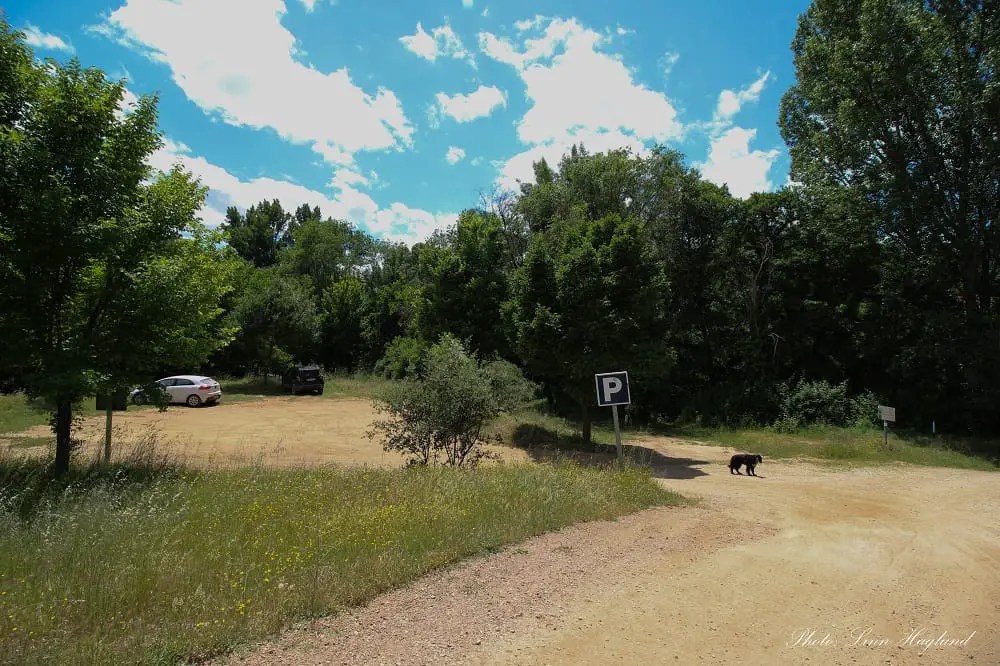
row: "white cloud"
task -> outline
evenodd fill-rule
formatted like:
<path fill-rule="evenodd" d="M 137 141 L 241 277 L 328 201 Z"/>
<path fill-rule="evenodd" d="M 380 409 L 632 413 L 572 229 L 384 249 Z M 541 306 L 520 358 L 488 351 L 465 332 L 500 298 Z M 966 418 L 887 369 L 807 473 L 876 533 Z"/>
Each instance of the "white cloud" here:
<path fill-rule="evenodd" d="M 197 0 L 128 0 L 94 30 L 140 51 L 150 59 L 168 67 L 176 84 L 205 112 L 219 117 L 229 124 L 257 129 L 269 128 L 288 141 L 308 144 L 329 162 L 349 165 L 353 153 L 364 150 L 382 150 L 412 145 L 413 129 L 393 91 L 380 87 L 371 95 L 354 83 L 345 67 L 327 74 L 294 59 L 301 54 L 294 37 L 280 22 L 287 8 L 282 0 L 216 0 L 208 4 Z"/>
<path fill-rule="evenodd" d="M 462 0 L 462 3 L 463 7 L 467 8 L 471 8 L 473 5 L 474 0 Z"/>
<path fill-rule="evenodd" d="M 465 123 L 491 114 L 493 110 L 500 106 L 506 106 L 506 93 L 494 86 L 481 86 L 469 95 L 457 94 L 450 96 L 444 93 L 438 93 L 436 97 L 437 105 L 434 110 L 435 116 L 432 120 L 432 125 L 436 120 L 437 113 L 450 117 L 460 123 Z"/>
<path fill-rule="evenodd" d="M 262 200 L 279 199 L 285 206 L 294 208 L 303 203 L 311 207 L 319 206 L 323 215 L 348 220 L 375 235 L 390 240 L 412 244 L 424 240 L 436 229 L 446 228 L 457 220 L 457 213 L 434 213 L 409 207 L 397 202 L 383 209 L 363 190 L 379 178 L 373 171 L 367 177 L 354 170 L 344 168 L 336 170 L 329 185 L 333 195 L 318 191 L 287 181 L 264 177 L 242 180 L 202 157 L 193 155 L 188 146 L 166 138 L 165 145 L 151 157 L 150 162 L 154 168 L 166 171 L 177 162 L 210 188 L 206 205 L 201 211 L 204 224 L 213 227 L 224 221 L 226 208 L 231 205 L 243 209 Z"/>
<path fill-rule="evenodd" d="M 31 24 L 27 24 L 23 31 L 25 43 L 32 47 L 46 50 L 61 51 L 72 53 L 75 50 L 72 46 L 56 35 L 42 32 L 39 28 Z"/>
<path fill-rule="evenodd" d="M 661 60 L 661 65 L 663 69 L 665 77 L 669 77 L 681 54 L 674 52 L 667 52 Z"/>
<path fill-rule="evenodd" d="M 120 119 L 132 111 L 133 111 L 139 100 L 135 94 L 126 88 L 124 91 L 123 98 L 120 103 L 119 107 L 116 111 L 116 116 Z"/>
<path fill-rule="evenodd" d="M 771 191 L 773 184 L 768 178 L 768 174 L 775 161 L 780 154 L 780 150 L 750 150 L 749 145 L 756 135 L 757 130 L 733 127 L 711 139 L 709 153 L 705 162 L 694 165 L 706 179 L 719 185 L 727 185 L 732 195 L 744 199 L 755 192 Z"/>
<path fill-rule="evenodd" d="M 727 185 L 731 194 L 740 198 L 746 198 L 755 192 L 770 191 L 774 186 L 768 176 L 771 168 L 781 153 L 780 149 L 760 150 L 750 150 L 750 142 L 757 136 L 757 130 L 744 128 L 733 124 L 733 118 L 745 104 L 757 102 L 770 77 L 770 72 L 766 72 L 746 88 L 737 91 L 725 90 L 720 93 L 713 120 L 705 125 L 710 139 L 709 151 L 705 161 L 694 165 L 706 179 L 719 185 Z"/>
<path fill-rule="evenodd" d="M 438 57 L 448 57 L 467 60 L 475 68 L 475 60 L 473 55 L 467 51 L 459 38 L 454 32 L 450 26 L 446 24 L 432 29 L 431 33 L 426 32 L 418 21 L 415 34 L 401 37 L 399 40 L 407 50 L 431 62 L 435 62 Z"/>
<path fill-rule="evenodd" d="M 574 144 L 582 143 L 589 153 L 605 152 L 620 149 L 629 149 L 635 154 L 643 154 L 647 152 L 644 142 L 632 135 L 627 135 L 619 131 L 603 132 L 577 132 L 571 141 L 556 141 L 536 145 L 507 160 L 497 163 L 499 174 L 497 181 L 501 187 L 516 190 L 519 182 L 534 182 L 533 163 L 544 158 L 551 168 L 556 169 L 562 157 L 570 152 Z"/>
<path fill-rule="evenodd" d="M 720 93 L 714 118 L 718 121 L 727 121 L 737 114 L 744 104 L 758 101 L 759 97 L 770 77 L 769 70 L 747 87 L 737 92 L 730 90 L 724 90 Z"/>
<path fill-rule="evenodd" d="M 466 152 L 460 147 L 450 146 L 447 152 L 445 160 L 450 164 L 453 165 L 465 158 Z"/>
<path fill-rule="evenodd" d="M 479 34 L 480 48 L 488 57 L 513 66 L 524 82 L 531 106 L 517 126 L 518 138 L 530 148 L 508 160 L 501 170 L 499 181 L 508 186 L 517 178 L 532 181 L 531 160 L 543 156 L 555 163 L 575 143 L 583 142 L 588 151 L 595 152 L 628 146 L 639 153 L 649 141 L 665 142 L 682 137 L 684 129 L 673 106 L 664 94 L 637 83 L 619 55 L 605 51 L 613 39 L 612 31 L 602 34 L 585 27 L 575 20 L 537 16 L 530 20 L 516 22 L 518 33 L 532 31 L 539 33 L 536 37 L 519 39 L 519 43 L 488 33 Z"/>

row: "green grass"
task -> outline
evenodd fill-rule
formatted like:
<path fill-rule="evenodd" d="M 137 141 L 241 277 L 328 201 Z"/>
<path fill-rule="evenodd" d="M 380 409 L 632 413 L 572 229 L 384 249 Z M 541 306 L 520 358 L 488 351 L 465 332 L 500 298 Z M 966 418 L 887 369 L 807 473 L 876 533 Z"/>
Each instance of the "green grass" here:
<path fill-rule="evenodd" d="M 583 442 L 579 425 L 547 412 L 543 399 L 515 413 L 502 415 L 491 427 L 491 433 L 499 434 L 504 443 L 522 448 L 540 447 L 571 451 L 596 451 L 615 446 L 616 442 L 613 427 L 608 427 L 602 424 L 593 424 L 590 445 Z M 623 444 L 625 439 L 623 432 Z"/>
<path fill-rule="evenodd" d="M 754 428 L 738 429 L 691 426 L 678 426 L 646 432 L 653 434 L 663 434 L 735 448 L 747 452 L 759 453 L 766 458 L 809 458 L 840 464 L 861 464 L 874 465 L 901 462 L 918 465 L 994 471 L 1000 470 L 999 447 L 987 440 L 949 437 L 929 437 L 890 432 L 886 445 L 882 431 L 871 428 L 844 428 L 817 426 L 801 429 L 793 433 L 782 433 L 770 428 Z"/>
<path fill-rule="evenodd" d="M 15 393 L 16 394 L 0 395 L 0 434 L 13 433 L 18 433 L 30 428 L 41 425 L 48 425 L 50 414 L 39 402 L 27 400 L 23 394 Z M 95 410 L 95 398 L 90 398 L 82 403 L 79 410 L 73 413 L 77 415 L 88 416 L 94 416 L 105 413 Z M 130 409 L 136 408 L 130 405 Z"/>
<path fill-rule="evenodd" d="M 295 621 L 357 605 L 430 570 L 580 521 L 612 518 L 650 506 L 680 503 L 683 499 L 660 488 L 645 471 L 635 467 L 586 468 L 570 464 L 491 466 L 474 471 L 430 469 L 390 470 L 357 469 L 275 470 L 262 468 L 195 474 L 165 462 L 140 459 L 108 467 L 77 467 L 67 480 L 55 481 L 44 475 L 40 464 L 0 458 L 0 651 L 6 663 L 130 663 L 165 664 L 222 653 L 249 642 L 266 639 Z"/>

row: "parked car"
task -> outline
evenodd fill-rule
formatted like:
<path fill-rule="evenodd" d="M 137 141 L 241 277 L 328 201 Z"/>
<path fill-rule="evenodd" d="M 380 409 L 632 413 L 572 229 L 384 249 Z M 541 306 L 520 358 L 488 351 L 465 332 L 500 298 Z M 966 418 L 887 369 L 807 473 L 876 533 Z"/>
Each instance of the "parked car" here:
<path fill-rule="evenodd" d="M 322 395 L 325 384 L 321 368 L 315 365 L 301 366 L 290 367 L 282 376 L 282 386 L 293 394 L 304 393 L 312 393 L 316 395 Z"/>
<path fill-rule="evenodd" d="M 178 375 L 159 379 L 155 383 L 163 387 L 169 398 L 170 403 L 183 403 L 193 407 L 218 402 L 222 396 L 221 385 L 211 377 L 194 375 Z M 133 403 L 139 405 L 145 404 L 148 400 L 141 388 L 134 389 L 130 396 Z"/>

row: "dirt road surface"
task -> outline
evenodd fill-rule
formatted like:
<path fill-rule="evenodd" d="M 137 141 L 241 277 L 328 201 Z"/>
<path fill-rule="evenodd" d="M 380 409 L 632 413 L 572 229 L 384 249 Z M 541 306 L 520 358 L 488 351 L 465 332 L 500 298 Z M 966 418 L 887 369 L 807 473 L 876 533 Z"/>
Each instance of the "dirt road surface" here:
<path fill-rule="evenodd" d="M 670 458 L 657 469 L 665 486 L 701 500 L 698 506 L 649 510 L 617 521 L 578 525 L 423 578 L 364 607 L 287 631 L 278 641 L 223 660 L 225 664 L 761 664 L 1000 664 L 1000 490 L 997 474 L 904 466 L 846 470 L 805 464 L 765 462 L 758 469 L 761 478 L 730 475 L 724 463 L 731 450 L 651 438 L 641 443 Z"/>

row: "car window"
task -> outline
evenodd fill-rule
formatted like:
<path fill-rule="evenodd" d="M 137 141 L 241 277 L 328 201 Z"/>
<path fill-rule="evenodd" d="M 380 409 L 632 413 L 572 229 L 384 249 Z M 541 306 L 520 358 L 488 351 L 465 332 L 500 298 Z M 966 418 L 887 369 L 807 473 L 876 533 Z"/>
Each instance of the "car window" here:
<path fill-rule="evenodd" d="M 164 388 L 174 386 L 176 380 L 172 379 L 163 379 L 156 382 Z"/>
<path fill-rule="evenodd" d="M 175 385 L 180 386 L 189 386 L 194 384 L 194 382 L 188 379 L 179 378 L 175 380 Z"/>

